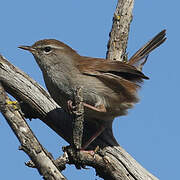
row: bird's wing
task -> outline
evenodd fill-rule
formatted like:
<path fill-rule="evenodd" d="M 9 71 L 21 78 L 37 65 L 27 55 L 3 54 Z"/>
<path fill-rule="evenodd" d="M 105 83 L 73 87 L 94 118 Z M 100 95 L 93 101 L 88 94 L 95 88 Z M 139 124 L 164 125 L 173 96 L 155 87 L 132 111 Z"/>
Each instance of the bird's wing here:
<path fill-rule="evenodd" d="M 137 70 L 134 66 L 118 61 L 114 61 L 103 59 L 95 58 L 83 57 L 79 57 L 83 59 L 78 63 L 77 64 L 78 68 L 82 74 L 90 76 L 94 76 L 111 88 L 115 92 L 122 95 L 121 98 L 126 98 L 127 101 L 132 102 L 137 102 L 137 97 L 133 95 L 140 86 L 135 82 L 142 82 L 143 79 L 148 79 L 141 71 Z"/>
<path fill-rule="evenodd" d="M 141 71 L 137 70 L 137 68 L 129 64 L 118 61 L 107 60 L 98 58 L 80 57 L 83 58 L 77 64 L 78 68 L 82 74 L 84 74 L 94 76 L 103 76 L 105 75 L 117 77 L 132 81 L 140 81 L 143 79 L 149 79 L 148 77 L 144 75 Z"/>

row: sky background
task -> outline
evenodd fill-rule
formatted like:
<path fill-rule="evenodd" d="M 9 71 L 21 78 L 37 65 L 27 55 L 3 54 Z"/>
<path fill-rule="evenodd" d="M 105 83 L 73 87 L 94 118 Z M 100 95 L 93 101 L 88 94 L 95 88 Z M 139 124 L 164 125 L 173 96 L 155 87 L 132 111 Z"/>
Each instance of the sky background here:
<path fill-rule="evenodd" d="M 115 136 L 122 147 L 134 157 L 143 167 L 162 180 L 178 180 L 180 168 L 179 164 L 180 158 L 180 121 L 179 108 L 180 92 L 179 73 L 180 61 L 178 54 L 180 50 L 179 43 L 179 39 L 180 25 L 178 20 L 180 15 L 179 10 L 180 2 L 177 0 L 173 1 L 155 0 L 148 1 L 140 0 L 136 0 L 133 15 L 133 21 L 131 24 L 127 52 L 131 55 L 156 34 L 163 29 L 167 29 L 167 34 L 168 40 L 151 54 L 144 68 L 144 73 L 151 79 L 144 83 L 143 87 L 139 93 L 141 100 L 134 109 L 129 111 L 129 115 L 115 120 L 113 126 Z M 1 24 L 0 35 L 0 53 L 7 58 L 10 62 L 24 71 L 43 86 L 45 87 L 41 73 L 31 54 L 16 48 L 20 45 L 32 45 L 35 41 L 46 38 L 55 38 L 66 43 L 76 50 L 82 55 L 96 57 L 105 57 L 106 51 L 106 46 L 109 38 L 108 35 L 111 29 L 113 16 L 117 1 L 115 0 L 93 0 L 89 1 L 79 0 L 69 0 L 65 1 L 55 0 L 50 1 L 38 0 L 25 1 L 23 0 L 13 1 L 8 0 L 1 1 L 0 20 Z M 36 169 L 30 169 L 23 164 L 29 160 L 27 155 L 23 152 L 18 150 L 19 142 L 2 116 L 0 116 L 0 140 L 1 144 L 0 153 L 0 157 L 1 161 L 0 166 L 1 171 L 0 175 L 0 179 L 18 179 L 37 180 L 41 178 Z M 50 152 L 56 157 L 62 154 L 61 147 L 67 145 L 65 141 L 40 121 L 37 119 L 28 123 L 39 140 L 45 147 Z M 95 175 L 95 171 L 91 168 L 87 170 L 77 170 L 72 166 L 67 165 L 66 170 L 62 172 L 69 180 L 82 179 L 90 180 L 101 179 Z"/>

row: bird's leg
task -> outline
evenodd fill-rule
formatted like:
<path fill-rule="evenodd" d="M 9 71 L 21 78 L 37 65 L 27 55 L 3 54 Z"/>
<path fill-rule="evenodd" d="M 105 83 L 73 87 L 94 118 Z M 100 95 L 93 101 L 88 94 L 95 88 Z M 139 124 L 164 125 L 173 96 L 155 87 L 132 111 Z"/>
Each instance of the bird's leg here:
<path fill-rule="evenodd" d="M 95 111 L 102 112 L 106 112 L 106 109 L 104 105 L 102 104 L 103 105 L 99 105 L 96 107 L 83 102 L 83 105 L 86 107 Z M 67 101 L 67 106 L 70 113 L 74 113 L 73 112 L 76 107 L 74 105 L 73 107 L 73 102 L 70 100 Z"/>
<path fill-rule="evenodd" d="M 98 136 L 105 130 L 105 126 L 103 124 L 90 139 L 82 146 L 81 150 L 85 150 Z"/>
<path fill-rule="evenodd" d="M 106 112 L 106 109 L 104 105 L 102 104 L 96 107 L 85 103 L 83 103 L 84 106 L 93 110 L 100 112 Z"/>
<path fill-rule="evenodd" d="M 103 124 L 88 141 L 82 146 L 81 150 L 85 150 L 100 134 L 105 130 L 105 126 Z M 106 112 L 106 109 L 104 105 L 100 105 L 96 107 L 83 102 L 83 105 L 86 107 L 95 111 L 102 112 Z M 67 104 L 69 112 L 72 113 L 76 113 L 75 110 L 76 110 L 76 106 L 73 106 L 73 102 L 70 100 L 68 100 Z"/>

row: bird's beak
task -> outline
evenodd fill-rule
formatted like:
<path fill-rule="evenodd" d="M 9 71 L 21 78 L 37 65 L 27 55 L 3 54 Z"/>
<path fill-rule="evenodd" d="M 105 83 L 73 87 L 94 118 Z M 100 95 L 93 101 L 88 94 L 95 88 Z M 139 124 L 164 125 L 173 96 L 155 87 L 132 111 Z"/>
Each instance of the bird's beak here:
<path fill-rule="evenodd" d="M 35 49 L 31 46 L 21 46 L 17 47 L 20 48 L 24 50 L 30 51 L 31 53 L 35 52 Z"/>

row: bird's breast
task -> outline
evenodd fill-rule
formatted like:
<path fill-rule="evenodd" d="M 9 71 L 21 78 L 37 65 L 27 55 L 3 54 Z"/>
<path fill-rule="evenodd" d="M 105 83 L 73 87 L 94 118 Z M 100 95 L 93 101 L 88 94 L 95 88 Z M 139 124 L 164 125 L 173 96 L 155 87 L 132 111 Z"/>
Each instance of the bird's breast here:
<path fill-rule="evenodd" d="M 57 71 L 53 69 L 51 69 L 47 72 L 43 72 L 44 80 L 47 88 L 49 92 L 52 97 L 59 105 L 65 109 L 67 109 L 67 101 L 73 99 L 73 86 L 71 82 L 71 78 L 67 76 L 63 73 L 61 71 Z"/>
<path fill-rule="evenodd" d="M 83 74 L 71 71 L 72 72 L 64 72 L 58 71 L 52 68 L 52 69 L 43 73 L 44 78 L 46 86 L 49 92 L 52 97 L 59 105 L 65 109 L 67 109 L 67 103 L 68 99 L 73 101 L 74 93 L 77 87 L 81 87 L 83 92 L 83 101 L 88 104 L 95 107 L 98 107 L 102 105 L 106 108 L 107 111 L 103 113 L 95 112 L 94 113 L 91 111 L 87 116 L 90 116 L 94 118 L 94 116 L 98 117 L 99 118 L 106 119 L 106 117 L 113 117 L 113 118 L 117 116 L 124 115 L 127 113 L 127 109 L 132 108 L 136 100 L 131 100 L 128 96 L 130 95 L 120 88 L 116 88 L 116 86 L 113 86 L 113 83 L 105 83 L 100 80 L 96 77 L 92 76 L 88 76 Z"/>

